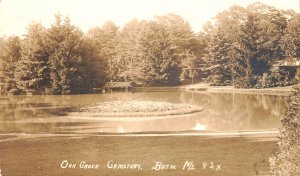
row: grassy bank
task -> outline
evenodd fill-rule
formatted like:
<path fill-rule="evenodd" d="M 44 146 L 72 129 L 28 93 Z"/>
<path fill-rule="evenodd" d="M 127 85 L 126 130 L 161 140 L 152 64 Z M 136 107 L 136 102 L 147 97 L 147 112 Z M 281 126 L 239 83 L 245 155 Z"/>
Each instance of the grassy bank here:
<path fill-rule="evenodd" d="M 233 86 L 210 86 L 209 84 L 205 83 L 198 83 L 196 84 L 190 84 L 173 87 L 137 87 L 133 88 L 133 92 L 165 92 L 180 91 L 184 90 L 185 91 L 197 91 L 213 93 L 232 93 L 253 94 L 259 94 L 278 95 L 286 95 L 290 94 L 293 89 L 293 86 L 279 87 L 268 88 L 256 89 L 248 89 L 236 88 Z"/>
<path fill-rule="evenodd" d="M 1 168 L 3 175 L 25 176 L 28 175 L 32 176 L 39 175 L 47 176 L 64 175 L 87 175 L 91 176 L 108 175 L 112 176 L 119 175 L 141 175 L 148 176 L 163 175 L 167 176 L 182 175 L 195 175 L 242 176 L 255 175 L 267 173 L 269 169 L 267 161 L 275 149 L 276 145 L 274 140 L 260 140 L 267 138 L 244 137 L 235 137 L 215 138 L 194 136 L 134 137 L 119 136 L 83 137 L 78 136 L 78 138 L 60 138 L 56 137 L 52 138 L 42 138 L 22 140 L 0 143 Z M 89 169 L 61 169 L 60 165 L 63 160 L 68 160 L 69 162 L 78 163 L 81 161 L 85 161 L 89 163 L 97 163 L 101 165 L 98 170 Z M 108 169 L 106 165 L 111 159 L 116 163 L 137 163 L 142 164 L 143 170 L 116 170 Z M 167 164 L 173 164 L 177 166 L 177 170 L 167 170 L 155 171 L 151 169 L 157 161 Z M 181 170 L 185 161 L 193 161 L 196 169 L 191 171 Z M 221 164 L 221 170 L 217 170 L 207 168 L 203 170 L 203 163 Z"/>
<path fill-rule="evenodd" d="M 236 88 L 233 86 L 210 86 L 209 84 L 203 83 L 197 83 L 199 84 L 194 84 L 179 86 L 178 88 L 185 90 L 192 91 L 203 91 L 213 93 L 234 93 L 253 94 L 260 94 L 279 95 L 286 95 L 290 94 L 293 89 L 293 86 L 279 87 L 270 88 L 256 89 L 244 89 Z"/>

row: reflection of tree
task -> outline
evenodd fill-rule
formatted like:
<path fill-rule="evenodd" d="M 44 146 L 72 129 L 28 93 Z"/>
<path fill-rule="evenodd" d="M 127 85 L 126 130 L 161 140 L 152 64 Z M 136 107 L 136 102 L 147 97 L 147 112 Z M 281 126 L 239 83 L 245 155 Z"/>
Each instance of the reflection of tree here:
<path fill-rule="evenodd" d="M 64 124 L 52 123 L 47 122 L 47 118 L 53 116 L 57 113 L 61 111 L 63 107 L 61 105 L 67 104 L 66 101 L 69 101 L 70 98 L 67 96 L 12 96 L 7 97 L 3 95 L 0 99 L 0 131 L 9 132 L 39 132 L 50 131 L 59 126 Z M 30 120 L 25 123 L 19 122 L 16 121 L 21 121 L 23 120 Z"/>
<path fill-rule="evenodd" d="M 189 92 L 190 93 L 183 92 L 180 96 L 181 101 L 186 103 L 199 105 L 203 106 L 206 110 L 202 114 L 213 125 L 216 129 L 220 130 L 220 128 L 231 129 L 246 129 L 269 128 L 273 128 L 279 126 L 279 118 L 284 113 L 286 103 L 285 99 L 287 98 L 281 96 L 265 95 L 240 94 L 228 93 L 219 93 L 213 94 Z"/>
<path fill-rule="evenodd" d="M 76 95 L 54 96 L 16 96 L 8 97 L 4 96 L 0 97 L 0 131 L 46 131 L 57 130 L 57 126 L 65 127 L 66 124 L 58 122 L 65 116 L 57 116 L 55 111 L 59 111 L 60 106 L 72 106 L 90 104 L 96 104 L 101 102 L 110 101 L 143 100 L 141 101 L 163 101 L 173 103 L 182 103 L 201 106 L 206 109 L 195 116 L 175 119 L 163 120 L 145 123 L 141 127 L 137 127 L 138 123 L 126 123 L 126 129 L 139 130 L 143 131 L 143 129 L 151 130 L 164 128 L 164 130 L 185 130 L 192 129 L 198 122 L 208 127 L 208 130 L 223 130 L 273 128 L 279 126 L 279 117 L 284 113 L 286 102 L 286 97 L 265 95 L 253 95 L 225 93 L 214 93 L 175 91 L 173 92 L 151 92 L 129 93 L 120 93 L 89 95 Z M 18 120 L 26 120 L 30 122 L 26 124 L 18 123 L 10 123 Z M 51 123 L 46 120 L 52 117 L 56 118 L 58 123 Z M 9 123 L 3 121 L 11 121 Z M 32 122 L 36 122 L 34 125 Z"/>

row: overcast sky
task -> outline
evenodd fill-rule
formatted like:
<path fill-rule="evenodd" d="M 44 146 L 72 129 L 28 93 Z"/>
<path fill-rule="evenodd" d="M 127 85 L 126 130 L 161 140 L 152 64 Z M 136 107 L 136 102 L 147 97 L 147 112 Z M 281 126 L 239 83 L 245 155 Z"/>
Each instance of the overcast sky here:
<path fill-rule="evenodd" d="M 73 24 L 77 25 L 84 31 L 86 31 L 92 27 L 101 26 L 105 21 L 110 20 L 120 27 L 133 18 L 142 19 L 150 19 L 157 15 L 165 15 L 169 13 L 174 13 L 179 15 L 188 20 L 194 31 L 198 32 L 206 21 L 217 15 L 217 13 L 227 9 L 231 6 L 235 4 L 246 6 L 251 3 L 258 1 L 274 6 L 281 9 L 292 9 L 298 12 L 299 8 L 299 0 L 0 0 L 0 36 L 19 35 L 26 33 L 26 28 L 30 22 L 35 21 L 40 22 L 47 27 L 54 21 L 54 14 L 59 11 L 62 15 L 70 17 Z"/>

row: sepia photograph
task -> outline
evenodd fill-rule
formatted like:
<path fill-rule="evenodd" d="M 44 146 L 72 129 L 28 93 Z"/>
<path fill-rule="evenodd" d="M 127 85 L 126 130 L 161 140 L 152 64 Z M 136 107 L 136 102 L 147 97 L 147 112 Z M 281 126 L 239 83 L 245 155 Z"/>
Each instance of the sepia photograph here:
<path fill-rule="evenodd" d="M 300 176 L 300 0 L 0 0 L 0 176 Z"/>

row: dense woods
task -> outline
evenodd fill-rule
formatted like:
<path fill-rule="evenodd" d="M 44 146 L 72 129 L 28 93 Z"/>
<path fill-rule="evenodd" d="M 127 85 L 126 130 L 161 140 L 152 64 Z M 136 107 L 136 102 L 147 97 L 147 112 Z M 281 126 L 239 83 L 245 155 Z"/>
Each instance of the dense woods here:
<path fill-rule="evenodd" d="M 158 16 L 149 21 L 133 19 L 120 28 L 110 21 L 106 22 L 103 26 L 91 28 L 87 33 L 83 33 L 79 28 L 72 24 L 70 19 L 57 14 L 52 25 L 48 29 L 39 23 L 33 23 L 28 26 L 27 33 L 24 37 L 13 36 L 0 39 L 0 85 L 2 94 L 64 94 L 91 93 L 96 88 L 100 88 L 108 81 L 128 81 L 137 86 L 173 86 L 181 84 L 185 80 L 207 81 L 213 85 L 233 85 L 239 88 L 258 88 L 291 85 L 297 83 L 296 75 L 300 73 L 296 67 L 289 67 L 273 66 L 280 61 L 300 59 L 300 15 L 292 11 L 285 11 L 260 3 L 255 3 L 244 8 L 240 6 L 234 6 L 220 13 L 204 25 L 201 32 L 195 33 L 191 28 L 188 22 L 178 15 L 170 14 L 163 16 Z"/>

